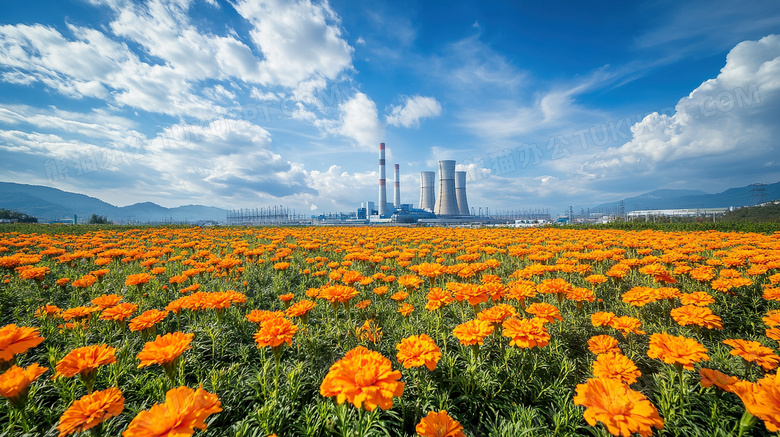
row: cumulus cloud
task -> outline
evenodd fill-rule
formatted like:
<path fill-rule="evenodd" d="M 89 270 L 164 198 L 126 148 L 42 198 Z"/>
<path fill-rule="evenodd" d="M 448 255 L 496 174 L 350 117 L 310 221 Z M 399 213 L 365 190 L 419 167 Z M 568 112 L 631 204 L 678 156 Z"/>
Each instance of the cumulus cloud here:
<path fill-rule="evenodd" d="M 776 122 L 780 117 L 780 35 L 770 35 L 758 41 L 745 41 L 734 47 L 727 56 L 726 63 L 717 77 L 706 81 L 677 103 L 672 114 L 652 113 L 631 127 L 632 138 L 622 146 L 610 148 L 594 156 L 582 165 L 579 171 L 581 175 L 593 180 L 642 175 L 665 175 L 674 178 L 684 174 L 727 179 L 730 175 L 724 170 L 753 166 L 757 168 L 780 152 L 780 128 Z M 774 171 L 775 177 L 779 173 L 775 167 L 765 171 Z"/>
<path fill-rule="evenodd" d="M 384 133 L 384 128 L 378 117 L 378 111 L 375 102 L 364 93 L 358 92 L 351 98 L 342 102 L 339 106 L 339 120 L 318 120 L 316 124 L 329 133 L 346 137 L 354 141 L 357 146 L 365 150 L 375 150 L 379 142 L 383 141 Z"/>
<path fill-rule="evenodd" d="M 342 38 L 339 18 L 326 2 L 315 4 L 308 0 L 287 1 L 282 0 L 258 1 L 240 0 L 234 5 L 239 14 L 252 24 L 251 39 L 264 56 L 260 66 L 261 82 L 278 84 L 288 87 L 296 87 L 303 82 L 315 79 L 334 79 L 343 71 L 351 68 L 352 47 Z"/>
<path fill-rule="evenodd" d="M 17 24 L 0 26 L 0 66 L 5 70 L 0 77 L 5 82 L 24 86 L 39 83 L 52 91 L 74 99 L 93 98 L 102 99 L 113 105 L 125 105 L 150 112 L 206 119 L 229 112 L 220 102 L 234 100 L 234 92 L 224 84 L 236 80 L 253 86 L 261 84 L 260 96 L 285 88 L 290 90 L 322 88 L 351 68 L 352 49 L 341 36 L 339 19 L 327 3 L 313 4 L 309 0 L 256 2 L 240 1 L 234 7 L 252 26 L 246 38 L 254 43 L 254 48 L 245 44 L 235 30 L 228 28 L 224 35 L 216 35 L 198 28 L 189 17 L 191 1 L 152 0 L 143 4 L 125 0 L 92 0 L 96 4 L 109 7 L 114 15 L 106 31 L 67 24 L 68 36 L 50 26 Z"/>
<path fill-rule="evenodd" d="M 391 107 L 390 115 L 387 116 L 386 120 L 389 125 L 407 127 L 418 126 L 422 119 L 439 116 L 442 111 L 441 105 L 434 97 L 425 97 L 417 95 L 409 97 L 405 97 L 403 104 Z"/>

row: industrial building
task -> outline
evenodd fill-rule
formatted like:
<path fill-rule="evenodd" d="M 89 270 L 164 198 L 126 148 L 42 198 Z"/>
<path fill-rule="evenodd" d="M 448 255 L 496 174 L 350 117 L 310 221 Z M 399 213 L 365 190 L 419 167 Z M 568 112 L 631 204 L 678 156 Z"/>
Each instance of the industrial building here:
<path fill-rule="evenodd" d="M 447 219 L 448 222 L 462 220 L 468 220 L 473 218 L 468 205 L 466 190 L 466 172 L 456 171 L 456 160 L 442 160 L 438 162 L 439 170 L 438 196 L 435 190 L 435 172 L 429 171 L 420 172 L 420 199 L 419 208 L 415 209 L 412 204 L 401 203 L 400 184 L 400 164 L 394 164 L 394 185 L 393 202 L 390 206 L 387 201 L 386 182 L 386 147 L 384 142 L 379 144 L 379 185 L 378 201 L 375 210 L 373 202 L 363 202 L 357 212 L 357 218 L 368 220 L 374 223 L 390 222 L 395 223 L 416 223 L 420 220 L 434 220 Z"/>

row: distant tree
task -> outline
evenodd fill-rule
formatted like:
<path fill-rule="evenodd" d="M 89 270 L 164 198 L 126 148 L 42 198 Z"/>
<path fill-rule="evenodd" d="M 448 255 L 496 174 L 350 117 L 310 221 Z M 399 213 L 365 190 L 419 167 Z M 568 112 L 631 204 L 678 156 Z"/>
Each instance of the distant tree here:
<path fill-rule="evenodd" d="M 19 222 L 24 223 L 36 223 L 39 221 L 36 217 L 23 213 L 16 211 L 5 209 L 0 209 L 0 219 L 6 219 L 10 220 L 15 219 Z"/>
<path fill-rule="evenodd" d="M 106 216 L 101 216 L 93 213 L 90 218 L 88 222 L 88 224 L 109 224 L 109 222 Z"/>

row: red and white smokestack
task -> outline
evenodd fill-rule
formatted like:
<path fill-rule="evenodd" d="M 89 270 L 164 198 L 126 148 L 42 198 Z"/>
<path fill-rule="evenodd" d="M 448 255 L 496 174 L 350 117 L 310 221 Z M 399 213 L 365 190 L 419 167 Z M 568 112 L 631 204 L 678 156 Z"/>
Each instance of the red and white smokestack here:
<path fill-rule="evenodd" d="M 395 209 L 401 209 L 400 192 L 400 185 L 399 164 L 394 164 L 394 205 Z"/>
<path fill-rule="evenodd" d="M 385 144 L 380 142 L 379 169 L 379 191 L 378 214 L 381 218 L 386 217 L 387 213 L 386 182 L 385 161 Z"/>

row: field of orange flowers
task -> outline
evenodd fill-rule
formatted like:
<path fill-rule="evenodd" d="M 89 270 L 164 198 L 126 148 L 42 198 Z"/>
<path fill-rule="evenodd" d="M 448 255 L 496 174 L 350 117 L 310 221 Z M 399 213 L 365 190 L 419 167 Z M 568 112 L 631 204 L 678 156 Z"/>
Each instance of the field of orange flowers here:
<path fill-rule="evenodd" d="M 203 436 L 363 436 L 680 435 L 689 436 L 772 435 L 780 430 L 780 355 L 780 234 L 562 229 L 332 228 L 171 228 L 7 227 L 0 229 L 0 405 L 0 431 L 8 435 Z"/>

